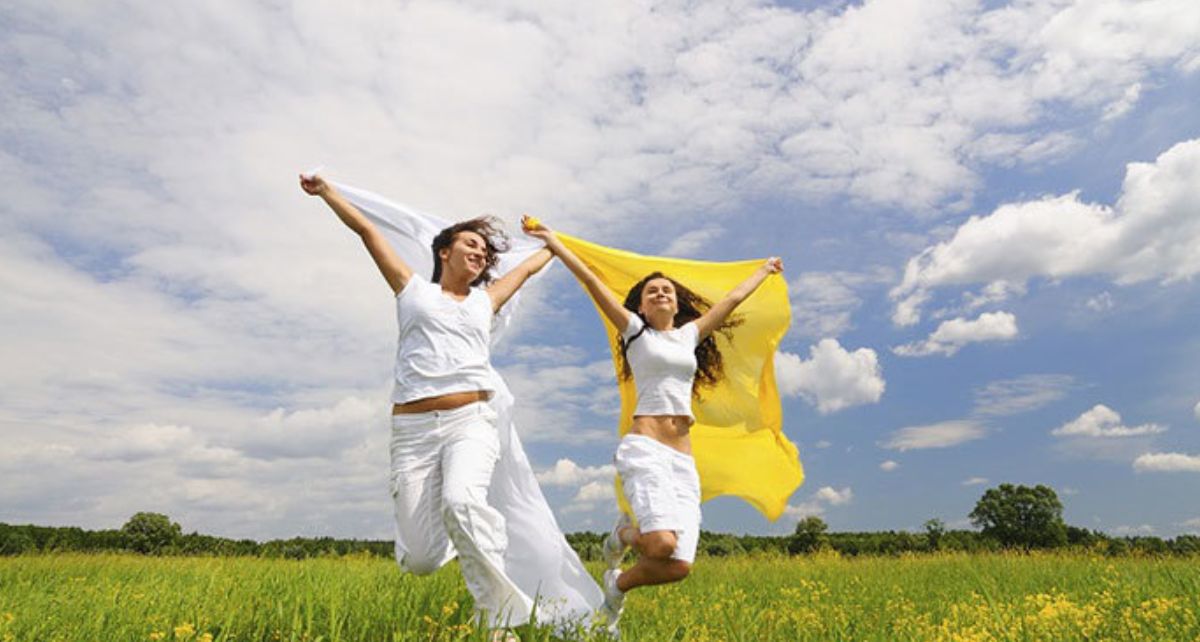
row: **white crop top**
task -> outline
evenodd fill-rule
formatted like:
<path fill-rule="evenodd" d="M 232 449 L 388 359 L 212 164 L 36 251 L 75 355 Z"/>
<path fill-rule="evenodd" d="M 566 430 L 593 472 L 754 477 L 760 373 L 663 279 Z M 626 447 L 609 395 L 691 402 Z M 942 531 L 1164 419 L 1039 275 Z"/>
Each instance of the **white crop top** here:
<path fill-rule="evenodd" d="M 443 293 L 440 286 L 414 274 L 396 297 L 399 336 L 395 368 L 395 384 L 392 399 L 397 404 L 458 392 L 478 391 L 495 392 L 494 374 L 490 364 L 490 336 L 493 319 L 493 312 L 490 297 L 481 288 L 472 288 L 465 300 L 459 301 Z"/>
<path fill-rule="evenodd" d="M 621 334 L 627 344 L 626 356 L 633 374 L 637 395 L 635 415 L 652 415 L 685 416 L 694 421 L 691 409 L 692 388 L 697 366 L 697 362 L 694 351 L 698 343 L 698 329 L 695 323 L 690 322 L 680 327 L 662 333 L 646 326 L 637 314 L 631 313 L 628 325 Z M 646 330 L 633 341 L 629 342 L 644 326 Z"/>

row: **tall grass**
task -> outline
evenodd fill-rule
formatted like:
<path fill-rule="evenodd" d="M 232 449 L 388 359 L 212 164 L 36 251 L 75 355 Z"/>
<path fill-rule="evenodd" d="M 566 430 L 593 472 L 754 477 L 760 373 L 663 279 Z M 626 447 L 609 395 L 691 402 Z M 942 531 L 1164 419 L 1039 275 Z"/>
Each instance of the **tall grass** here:
<path fill-rule="evenodd" d="M 1093 558 L 1084 556 L 987 554 L 844 559 L 835 556 L 700 558 L 691 577 L 681 584 L 638 590 L 628 597 L 622 627 L 624 641 L 981 640 L 1200 640 L 1200 566 L 1195 559 Z M 294 561 L 247 558 L 151 558 L 122 555 L 63 555 L 0 558 L 0 641 L 24 641 L 352 642 L 486 640 L 489 633 L 473 625 L 469 598 L 454 564 L 425 579 L 401 574 L 391 562 L 363 557 Z M 547 629 L 527 627 L 519 632 L 525 641 L 560 639 Z M 579 634 L 569 639 L 600 639 L 595 634 Z"/>

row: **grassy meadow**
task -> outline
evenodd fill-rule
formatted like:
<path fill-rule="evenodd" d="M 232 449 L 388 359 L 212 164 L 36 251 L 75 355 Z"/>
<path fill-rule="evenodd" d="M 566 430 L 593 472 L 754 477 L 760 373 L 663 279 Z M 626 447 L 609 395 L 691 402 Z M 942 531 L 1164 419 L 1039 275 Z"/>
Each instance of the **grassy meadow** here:
<path fill-rule="evenodd" d="M 785 557 L 700 558 L 691 577 L 681 584 L 638 590 L 628 597 L 622 628 L 624 641 L 983 640 L 1044 641 L 1093 640 L 1200 641 L 1200 560 L 1193 558 L 1108 558 L 1061 554 L 945 554 L 893 558 Z M 473 627 L 469 597 L 454 564 L 425 579 L 401 574 L 392 562 L 366 556 L 295 561 L 252 558 L 160 558 L 125 555 L 59 554 L 0 558 L 0 642 L 20 641 L 363 642 L 487 640 L 487 632 Z M 548 629 L 520 629 L 522 640 L 559 640 Z M 565 639 L 604 639 L 597 635 L 580 632 Z"/>

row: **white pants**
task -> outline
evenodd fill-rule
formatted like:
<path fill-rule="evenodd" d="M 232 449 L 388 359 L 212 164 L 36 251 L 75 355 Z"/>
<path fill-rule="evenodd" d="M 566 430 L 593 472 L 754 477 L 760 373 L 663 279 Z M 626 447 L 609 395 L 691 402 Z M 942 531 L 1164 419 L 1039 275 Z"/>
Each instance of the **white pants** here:
<path fill-rule="evenodd" d="M 390 485 L 394 501 L 397 563 L 404 569 L 420 576 L 434 572 L 457 554 L 466 584 L 474 598 L 476 611 L 481 611 L 491 626 L 505 626 L 511 617 L 518 619 L 531 608 L 532 602 L 505 574 L 504 552 L 508 544 L 503 516 L 487 503 L 488 490 L 499 454 L 495 412 L 484 402 L 476 402 L 456 409 L 393 416 L 390 448 L 391 460 Z"/>
<path fill-rule="evenodd" d="M 644 533 L 662 530 L 675 531 L 677 543 L 671 558 L 691 563 L 695 559 L 701 520 L 700 500 L 701 496 L 699 479 L 694 458 L 646 436 L 638 434 L 627 434 L 620 442 L 614 459 L 626 498 L 637 520 L 639 530 Z"/>

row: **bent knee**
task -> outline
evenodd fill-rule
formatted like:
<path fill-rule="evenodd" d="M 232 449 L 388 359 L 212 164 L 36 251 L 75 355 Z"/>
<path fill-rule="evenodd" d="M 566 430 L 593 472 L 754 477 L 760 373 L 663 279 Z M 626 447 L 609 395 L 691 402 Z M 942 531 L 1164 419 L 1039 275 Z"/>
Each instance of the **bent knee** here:
<path fill-rule="evenodd" d="M 671 560 L 668 573 L 672 581 L 679 581 L 685 579 L 690 573 L 691 567 L 691 563 L 680 560 Z"/>
<path fill-rule="evenodd" d="M 655 559 L 665 560 L 669 559 L 674 552 L 676 548 L 678 541 L 676 534 L 672 531 L 656 531 L 648 533 L 643 533 L 640 543 L 641 545 L 641 553 L 646 556 Z"/>

